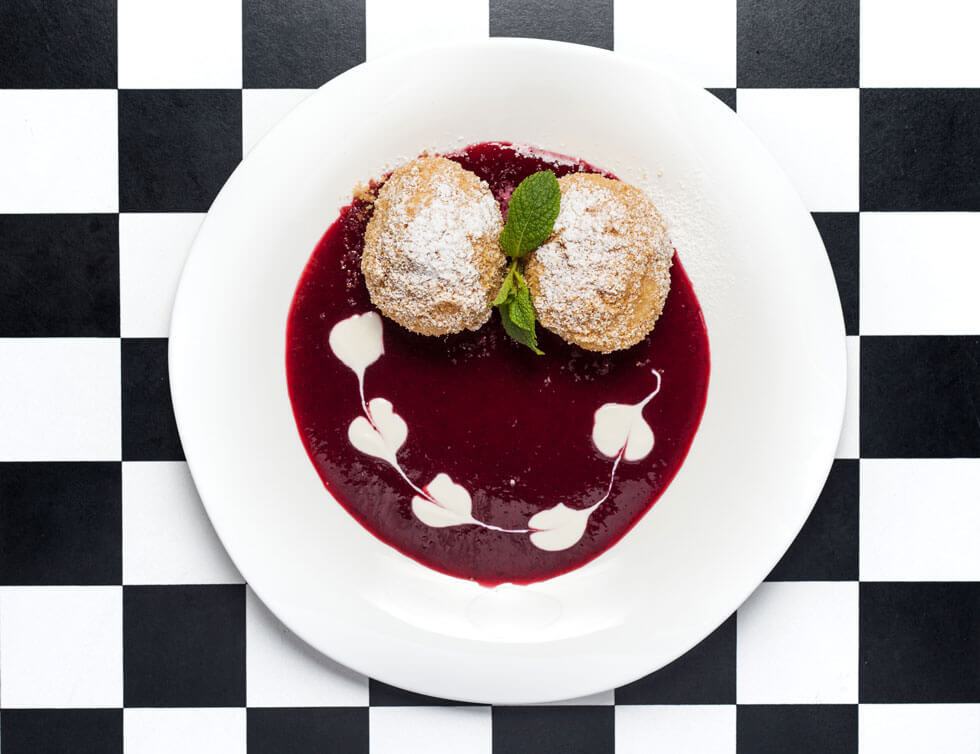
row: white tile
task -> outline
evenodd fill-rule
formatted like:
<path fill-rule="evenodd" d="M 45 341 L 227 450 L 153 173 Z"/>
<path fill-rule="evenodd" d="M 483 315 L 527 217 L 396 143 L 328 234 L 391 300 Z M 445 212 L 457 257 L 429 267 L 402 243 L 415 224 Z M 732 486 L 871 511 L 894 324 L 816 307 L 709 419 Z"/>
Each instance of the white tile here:
<path fill-rule="evenodd" d="M 860 332 L 865 335 L 944 335 L 980 333 L 980 307 L 977 296 L 977 282 L 980 278 L 980 213 L 862 213 L 860 217 Z"/>
<path fill-rule="evenodd" d="M 211 754 L 246 754 L 246 710 L 242 708 L 193 708 L 181 709 L 163 708 L 159 709 L 127 708 L 124 712 L 124 754 Z"/>
<path fill-rule="evenodd" d="M 736 87 L 736 0 L 687 0 L 683 2 L 651 2 L 647 0 L 616 0 L 614 12 L 615 51 L 653 62 L 704 87 Z"/>
<path fill-rule="evenodd" d="M 615 708 L 616 754 L 649 754 L 657 752 L 695 752 L 699 754 L 736 754 L 736 709 L 734 705 L 637 706 L 626 705 Z"/>
<path fill-rule="evenodd" d="M 122 470 L 123 552 L 123 583 L 128 584 L 205 584 L 244 583 L 217 537 L 203 507 L 185 462 L 124 462 Z"/>
<path fill-rule="evenodd" d="M 11 90 L 0 90 L 0 213 L 57 213 L 116 212 L 118 208 L 118 167 L 117 94 L 115 90 Z"/>
<path fill-rule="evenodd" d="M 246 593 L 246 627 L 247 705 L 255 707 L 368 706 L 368 682 L 366 678 L 330 660 L 299 639 L 271 614 L 249 588 Z"/>
<path fill-rule="evenodd" d="M 42 339 L 0 339 L 0 461 L 120 460 L 121 456 L 121 400 L 120 343 L 118 339 L 46 338 Z"/>
<path fill-rule="evenodd" d="M 809 211 L 857 211 L 859 207 L 859 91 L 855 89 L 739 89 L 738 94 L 738 113 L 775 157 L 794 183 Z"/>
<path fill-rule="evenodd" d="M 737 618 L 737 703 L 742 704 L 779 704 L 856 703 L 858 698 L 858 582 L 772 582 L 762 584 L 739 610 Z"/>
<path fill-rule="evenodd" d="M 118 0 L 118 76 L 120 88 L 241 88 L 242 82 L 242 4 L 239 0 L 169 0 L 165 2 L 149 2 L 145 0 Z"/>
<path fill-rule="evenodd" d="M 169 333 L 169 326 L 177 284 L 191 244 L 205 216 L 201 213 L 121 213 L 119 219 L 120 311 L 121 333 L 123 337 L 166 337 Z"/>
<path fill-rule="evenodd" d="M 863 581 L 980 581 L 980 547 L 977 542 L 980 531 L 980 459 L 863 459 L 860 465 L 860 576 Z"/>
<path fill-rule="evenodd" d="M 851 459 L 859 457 L 859 409 L 860 387 L 860 336 L 846 336 L 847 362 L 847 389 L 844 420 L 835 458 Z"/>
<path fill-rule="evenodd" d="M 861 0 L 861 41 L 860 78 L 862 87 L 980 87 L 980 55 L 977 50 L 976 34 L 980 24 L 980 5 L 973 0 L 930 0 L 929 4 L 917 0 Z"/>
<path fill-rule="evenodd" d="M 0 686 L 0 706 L 7 708 L 88 708 L 121 707 L 123 700 L 122 635 L 122 587 L 8 587 L 0 589 L 0 668 L 3 674 Z"/>
<path fill-rule="evenodd" d="M 242 95 L 243 154 L 248 154 L 263 136 L 290 111 L 316 90 L 310 89 L 244 89 Z"/>
<path fill-rule="evenodd" d="M 370 754 L 491 754 L 491 711 L 489 707 L 448 707 L 372 707 L 369 712 L 370 728 L 369 732 Z"/>
<path fill-rule="evenodd" d="M 947 754 L 977 754 L 980 750 L 980 704 L 888 704 L 884 705 L 860 705 L 858 714 L 859 748 L 861 754 L 921 754 L 928 752 Z"/>
<path fill-rule="evenodd" d="M 366 0 L 366 55 L 369 60 L 404 48 L 444 43 L 486 39 L 489 35 L 489 3 L 485 0 L 415 0 L 409 3 L 402 0 Z"/>

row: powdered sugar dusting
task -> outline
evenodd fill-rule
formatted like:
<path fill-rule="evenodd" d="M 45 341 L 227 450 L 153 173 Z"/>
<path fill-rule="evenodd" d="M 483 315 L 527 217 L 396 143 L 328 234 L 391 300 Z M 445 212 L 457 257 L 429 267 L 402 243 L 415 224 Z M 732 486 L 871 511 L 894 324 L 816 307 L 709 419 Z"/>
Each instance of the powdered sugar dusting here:
<path fill-rule="evenodd" d="M 555 224 L 555 234 L 561 237 L 542 246 L 536 253 L 538 260 L 550 270 L 551 274 L 543 277 L 539 297 L 549 305 L 564 310 L 570 303 L 596 291 L 619 293 L 623 290 L 626 280 L 637 272 L 637 260 L 633 259 L 619 237 L 605 232 L 606 227 L 622 226 L 626 210 L 620 205 L 608 201 L 600 191 L 584 186 L 563 193 L 560 212 Z M 624 265 L 630 268 L 627 276 L 618 272 Z M 596 264 L 598 258 L 609 263 Z"/>
<path fill-rule="evenodd" d="M 559 215 L 555 224 L 556 239 L 542 246 L 535 254 L 539 262 L 551 272 L 542 278 L 542 283 L 538 296 L 544 304 L 562 311 L 593 291 L 604 291 L 616 294 L 623 290 L 627 276 L 619 273 L 617 268 L 628 267 L 630 276 L 636 273 L 637 264 L 622 244 L 619 236 L 605 233 L 607 227 L 622 226 L 626 210 L 620 205 L 607 201 L 601 192 L 588 185 L 563 192 Z M 604 264 L 595 264 L 596 259 L 609 260 Z"/>
<path fill-rule="evenodd" d="M 520 155 L 530 157 L 544 162 L 553 166 L 560 166 L 580 168 L 587 164 L 580 159 L 548 150 L 521 144 L 509 144 L 501 145 Z"/>
<path fill-rule="evenodd" d="M 631 346 L 644 337 L 653 326 L 664 304 L 669 287 L 669 269 L 673 253 L 662 218 L 650 201 L 634 187 L 594 175 L 574 174 L 560 179 L 562 194 L 560 210 L 552 237 L 533 254 L 528 273 L 536 308 L 543 325 L 567 339 L 594 350 L 609 351 Z"/>
<path fill-rule="evenodd" d="M 423 157 L 395 171 L 380 190 L 373 215 L 366 232 L 362 267 L 374 303 L 388 316 L 412 330 L 426 334 L 441 334 L 479 328 L 490 316 L 490 302 L 499 284 L 505 260 L 496 243 L 502 224 L 499 208 L 487 185 L 455 163 L 443 158 Z"/>
<path fill-rule="evenodd" d="M 470 297 L 465 303 L 479 305 L 479 290 L 476 285 L 479 275 L 471 250 L 471 239 L 492 232 L 499 224 L 496 206 L 490 195 L 483 196 L 474 203 L 457 187 L 447 182 L 439 182 L 432 187 L 431 200 L 424 204 L 412 218 L 407 202 L 399 202 L 394 205 L 393 223 L 405 225 L 405 234 L 399 238 L 399 251 L 413 260 L 409 283 L 416 283 L 431 277 L 454 281 L 463 280 L 466 284 L 464 293 Z M 418 180 L 412 180 L 404 190 L 414 192 L 418 190 Z"/>

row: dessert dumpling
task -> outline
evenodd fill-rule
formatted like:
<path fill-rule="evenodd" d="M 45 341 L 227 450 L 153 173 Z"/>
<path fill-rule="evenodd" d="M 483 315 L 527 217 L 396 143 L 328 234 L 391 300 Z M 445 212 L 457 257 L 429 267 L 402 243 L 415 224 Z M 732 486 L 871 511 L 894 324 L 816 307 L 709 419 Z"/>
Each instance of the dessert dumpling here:
<path fill-rule="evenodd" d="M 361 267 L 373 304 L 385 315 L 410 330 L 425 335 L 442 335 L 480 328 L 490 316 L 492 302 L 502 282 L 505 260 L 497 241 L 503 224 L 498 204 L 486 183 L 454 161 L 441 157 L 423 156 L 395 170 L 379 191 L 366 231 Z"/>
<path fill-rule="evenodd" d="M 552 237 L 530 255 L 525 273 L 537 315 L 542 326 L 584 349 L 606 353 L 631 347 L 641 341 L 653 328 L 664 307 L 669 290 L 673 250 L 663 218 L 650 199 L 637 187 L 595 174 L 579 173 L 560 177 L 561 202 Z"/>

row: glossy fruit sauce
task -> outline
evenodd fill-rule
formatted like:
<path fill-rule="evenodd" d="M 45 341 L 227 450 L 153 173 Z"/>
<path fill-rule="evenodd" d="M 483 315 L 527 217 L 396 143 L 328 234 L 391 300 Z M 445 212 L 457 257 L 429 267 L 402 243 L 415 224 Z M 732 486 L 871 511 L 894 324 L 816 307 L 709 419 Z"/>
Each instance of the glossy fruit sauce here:
<path fill-rule="evenodd" d="M 539 328 L 540 345 L 546 355 L 539 357 L 507 338 L 496 315 L 479 331 L 438 338 L 416 335 L 383 319 L 384 354 L 365 371 L 366 399 L 385 397 L 408 425 L 408 434 L 396 457 L 409 479 L 423 488 L 441 472 L 470 491 L 474 518 L 505 529 L 526 529 L 533 514 L 561 503 L 582 510 L 603 496 L 609 484 L 612 460 L 599 452 L 591 437 L 595 413 L 606 402 L 636 404 L 654 388 L 652 368 L 662 375 L 662 389 L 642 411 L 656 438 L 652 452 L 638 462 L 620 462 L 608 500 L 591 514 L 584 534 L 576 544 L 558 552 L 538 549 L 527 534 L 507 533 L 472 525 L 431 528 L 412 514 L 412 490 L 390 464 L 354 449 L 348 438 L 348 425 L 362 413 L 355 374 L 333 354 L 327 340 L 332 326 L 352 315 L 373 310 L 358 264 L 372 204 L 356 199 L 326 231 L 302 274 L 288 318 L 286 366 L 291 402 L 301 438 L 323 483 L 340 504 L 373 535 L 412 559 L 439 571 L 486 585 L 536 582 L 587 564 L 623 537 L 663 493 L 684 460 L 700 420 L 708 387 L 709 347 L 702 311 L 679 259 L 675 255 L 670 295 L 655 331 L 636 347 L 609 355 L 591 354 Z M 576 171 L 603 172 L 581 161 L 498 143 L 484 143 L 447 155 L 488 182 L 504 209 L 512 190 L 526 175 L 548 168 L 559 176 Z"/>

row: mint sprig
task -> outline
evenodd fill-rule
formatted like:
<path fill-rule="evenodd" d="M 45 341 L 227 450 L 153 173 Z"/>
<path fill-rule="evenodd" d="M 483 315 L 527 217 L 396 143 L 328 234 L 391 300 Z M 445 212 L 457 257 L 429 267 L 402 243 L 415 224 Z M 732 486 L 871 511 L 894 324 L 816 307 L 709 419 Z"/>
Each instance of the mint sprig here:
<path fill-rule="evenodd" d="M 507 222 L 498 240 L 504 252 L 512 258 L 522 258 L 546 241 L 551 234 L 560 209 L 560 191 L 557 179 L 552 171 L 541 171 L 528 176 L 514 190 L 509 202 Z"/>
<path fill-rule="evenodd" d="M 538 347 L 535 326 L 535 312 L 526 281 L 518 268 L 516 258 L 512 263 L 501 289 L 494 303 L 498 308 L 504 329 L 511 338 L 529 348 L 538 355 L 544 355 Z"/>
<path fill-rule="evenodd" d="M 515 189 L 510 199 L 507 222 L 499 237 L 500 248 L 513 259 L 493 304 L 498 307 L 504 329 L 510 337 L 540 355 L 544 354 L 538 347 L 535 327 L 536 315 L 524 275 L 522 259 L 548 239 L 552 232 L 560 207 L 560 189 L 554 173 L 550 171 L 541 171 L 525 178 Z"/>

